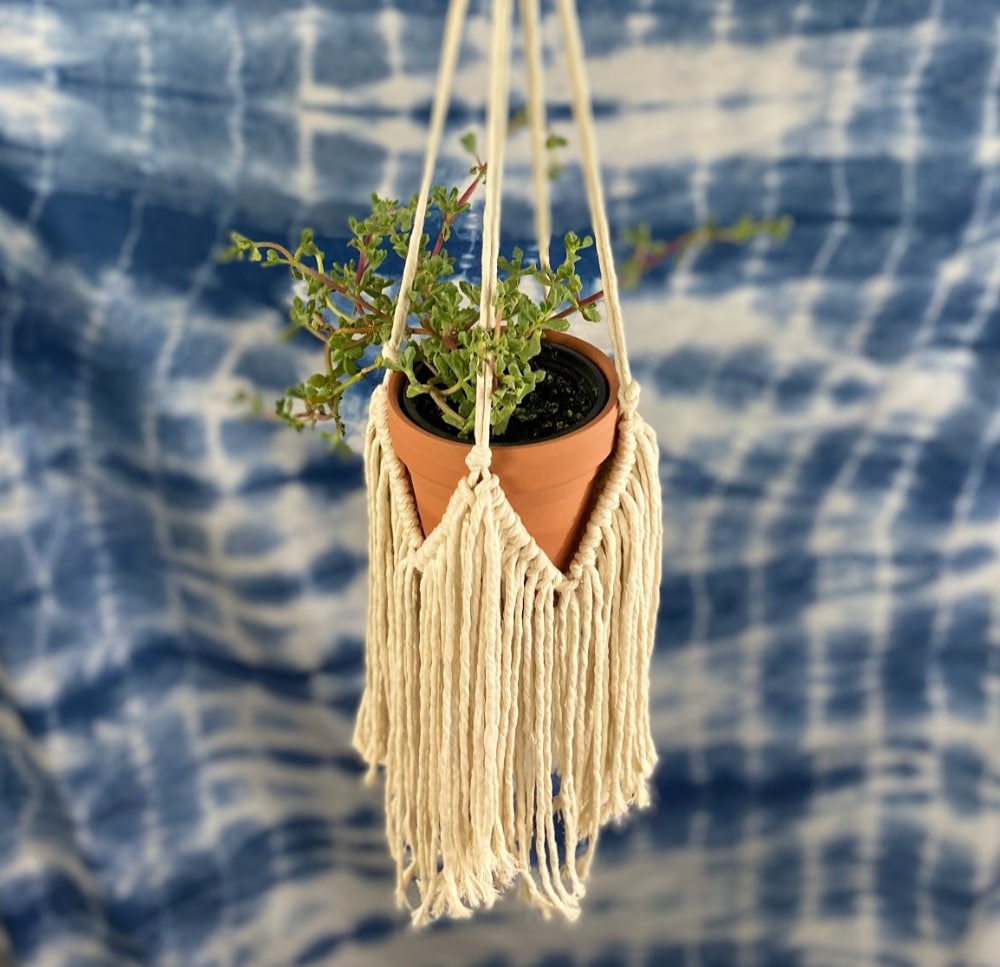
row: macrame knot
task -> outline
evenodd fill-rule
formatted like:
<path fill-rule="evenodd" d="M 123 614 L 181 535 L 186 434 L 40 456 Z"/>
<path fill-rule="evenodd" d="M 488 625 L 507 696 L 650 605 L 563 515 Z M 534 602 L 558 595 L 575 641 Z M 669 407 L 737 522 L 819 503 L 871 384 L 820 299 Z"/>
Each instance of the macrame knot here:
<path fill-rule="evenodd" d="M 626 417 L 630 416 L 635 412 L 637 408 L 641 390 L 640 384 L 636 380 L 631 380 L 621 386 L 619 394 L 619 399 L 623 409 L 623 413 Z"/>
<path fill-rule="evenodd" d="M 466 465 L 470 472 L 485 474 L 490 468 L 492 455 L 490 447 L 486 445 L 477 444 L 472 447 L 465 460 Z"/>

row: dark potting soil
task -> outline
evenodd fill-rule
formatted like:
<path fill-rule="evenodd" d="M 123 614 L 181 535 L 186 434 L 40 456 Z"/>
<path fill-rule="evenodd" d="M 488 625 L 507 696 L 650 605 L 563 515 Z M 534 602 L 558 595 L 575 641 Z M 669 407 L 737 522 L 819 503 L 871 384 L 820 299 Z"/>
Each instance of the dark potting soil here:
<path fill-rule="evenodd" d="M 540 352 L 532 361 L 532 367 L 544 371 L 545 375 L 532 392 L 521 402 L 503 434 L 491 437 L 491 444 L 509 445 L 539 442 L 571 432 L 595 418 L 605 406 L 609 395 L 608 383 L 597 366 L 579 353 L 560 345 L 544 344 Z M 402 397 L 403 409 L 425 429 L 451 439 L 458 439 L 454 429 L 445 424 L 434 401 L 426 393 L 408 400 L 403 392 Z"/>

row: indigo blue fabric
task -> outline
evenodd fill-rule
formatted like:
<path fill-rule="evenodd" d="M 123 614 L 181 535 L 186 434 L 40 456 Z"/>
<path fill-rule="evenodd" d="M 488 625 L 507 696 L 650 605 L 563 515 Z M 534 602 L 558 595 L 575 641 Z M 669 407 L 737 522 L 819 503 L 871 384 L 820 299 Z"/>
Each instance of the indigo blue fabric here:
<path fill-rule="evenodd" d="M 243 419 L 233 394 L 254 387 L 267 396 L 321 366 L 315 344 L 279 341 L 288 278 L 215 260 L 230 228 L 286 242 L 308 224 L 342 257 L 348 216 L 363 214 L 370 191 L 407 197 L 417 186 L 445 1 L 267 0 L 0 0 L 0 962 L 37 967 L 134 967 L 997 967 L 1000 950 L 1000 7 L 986 0 L 581 0 L 611 219 L 617 240 L 642 222 L 661 240 L 712 217 L 792 216 L 788 240 L 709 250 L 650 273 L 624 298 L 634 369 L 644 386 L 641 408 L 661 438 L 666 547 L 651 705 L 660 757 L 655 808 L 603 837 L 581 923 L 546 923 L 511 902 L 475 919 L 415 934 L 394 906 L 379 787 L 365 787 L 349 740 L 362 682 L 367 553 L 361 459 L 334 455 L 319 438 Z M 543 3 L 554 128 L 569 139 L 552 193 L 556 231 L 588 231 L 553 6 Z M 487 22 L 479 2 L 466 40 L 440 180 L 467 176 L 457 136 L 482 124 Z M 531 244 L 528 150 L 524 133 L 512 136 L 504 197 L 505 245 Z M 478 215 L 470 212 L 451 245 L 465 271 L 476 274 Z M 357 445 L 369 386 L 350 403 L 351 438 Z"/>

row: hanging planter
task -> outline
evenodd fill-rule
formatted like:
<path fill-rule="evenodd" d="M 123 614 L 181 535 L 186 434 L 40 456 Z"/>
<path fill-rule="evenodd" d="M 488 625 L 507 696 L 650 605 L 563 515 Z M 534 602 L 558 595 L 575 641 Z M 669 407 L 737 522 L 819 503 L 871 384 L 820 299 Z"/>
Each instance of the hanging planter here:
<path fill-rule="evenodd" d="M 508 376 L 520 371 L 500 342 L 519 318 L 536 316 L 536 311 L 512 312 L 510 279 L 499 280 L 500 195 L 509 89 L 510 0 L 494 0 L 479 332 L 493 335 L 475 371 L 473 444 L 463 447 L 406 417 L 400 394 L 416 392 L 396 376 L 372 394 L 366 454 L 372 572 L 366 685 L 354 742 L 371 766 L 385 769 L 388 840 L 398 869 L 397 899 L 407 904 L 411 884 L 416 886 L 416 924 L 489 906 L 515 880 L 530 903 L 575 919 L 602 823 L 649 802 L 647 783 L 657 760 L 649 726 L 648 677 L 658 605 L 662 532 L 657 440 L 637 412 L 638 389 L 630 374 L 598 168 L 574 0 L 559 0 L 614 359 L 546 331 L 553 346 L 573 347 L 601 373 L 609 396 L 547 441 L 510 446 L 497 444 L 517 408 L 503 405 Z M 549 218 L 544 169 L 545 135 L 536 3 L 521 4 L 528 66 L 538 249 L 545 298 L 537 308 L 544 317 L 564 295 L 589 318 L 577 286 L 559 291 L 560 278 L 572 276 L 578 240 L 568 235 L 562 274 L 548 271 Z M 392 329 L 384 351 L 391 360 L 406 361 L 399 349 L 420 252 L 424 216 L 467 4 L 458 0 L 450 6 L 425 168 Z M 403 367 L 412 381 L 420 378 L 411 365 Z"/>
<path fill-rule="evenodd" d="M 574 0 L 560 0 L 594 240 L 565 235 L 562 264 L 550 266 L 546 143 L 537 3 L 524 0 L 521 8 L 528 64 L 538 263 L 500 257 L 500 200 L 508 109 L 511 0 L 494 0 L 486 153 L 465 193 L 431 188 L 468 2 L 451 0 L 420 192 L 410 205 L 375 198 L 371 216 L 352 225 L 357 261 L 330 265 L 307 230 L 295 250 L 234 234 L 231 255 L 288 267 L 303 287 L 292 304 L 292 322 L 325 344 L 326 370 L 293 388 L 277 403 L 277 415 L 297 427 L 324 422 L 343 432 L 338 406 L 343 392 L 380 368 L 387 376 L 371 396 L 365 450 L 370 562 L 365 686 L 353 742 L 368 764 L 370 781 L 384 773 L 388 845 L 397 865 L 397 901 L 410 907 L 416 924 L 489 906 L 513 883 L 541 911 L 576 918 L 601 825 L 649 801 L 648 782 L 657 758 L 649 728 L 648 677 L 659 596 L 662 520 L 656 437 L 637 412 L 638 388 L 630 374 L 597 162 Z M 457 279 L 445 246 L 455 221 L 485 179 L 481 285 Z M 613 357 L 564 332 L 573 313 L 596 323 L 603 297 Z M 585 297 L 576 267 L 579 250 L 596 241 L 603 290 Z M 390 249 L 406 257 L 397 293 L 379 268 Z M 423 231 L 430 203 L 442 217 L 435 243 Z M 521 285 L 528 278 L 542 294 L 531 298 Z"/>

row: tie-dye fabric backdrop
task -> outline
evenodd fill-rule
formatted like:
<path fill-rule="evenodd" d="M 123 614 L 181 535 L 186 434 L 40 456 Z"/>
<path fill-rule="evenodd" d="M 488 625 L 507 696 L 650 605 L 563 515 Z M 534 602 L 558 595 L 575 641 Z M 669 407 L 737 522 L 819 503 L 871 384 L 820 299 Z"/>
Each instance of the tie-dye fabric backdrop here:
<path fill-rule="evenodd" d="M 651 696 L 659 751 L 655 808 L 604 836 L 581 923 L 546 923 L 508 902 L 475 920 L 415 934 L 392 904 L 392 873 L 382 834 L 381 787 L 364 787 L 349 740 L 362 678 L 367 544 L 360 459 L 333 455 L 319 438 L 244 420 L 231 398 L 241 388 L 279 391 L 318 364 L 313 345 L 280 342 L 287 277 L 214 260 L 230 228 L 286 240 L 309 223 L 335 247 L 372 192 L 406 197 L 416 188 L 445 2 L 253 0 L 0 0 L 0 963 L 70 967 L 391 967 L 997 967 L 1000 956 L 1000 8 L 992 0 L 581 0 L 615 237 L 643 221 L 662 239 L 714 217 L 792 215 L 788 241 L 706 251 L 678 269 L 653 272 L 624 304 L 643 407 L 661 437 L 666 535 L 663 601 Z M 569 137 L 554 195 L 556 230 L 588 230 L 552 5 L 543 4 L 554 126 Z M 459 134 L 481 123 L 487 26 L 481 2 L 468 31 L 441 180 L 463 176 Z M 508 244 L 531 240 L 526 137 L 512 136 L 503 223 Z M 471 272 L 478 256 L 475 212 L 454 244 Z M 350 410 L 353 440 L 363 423 L 364 392 Z"/>

